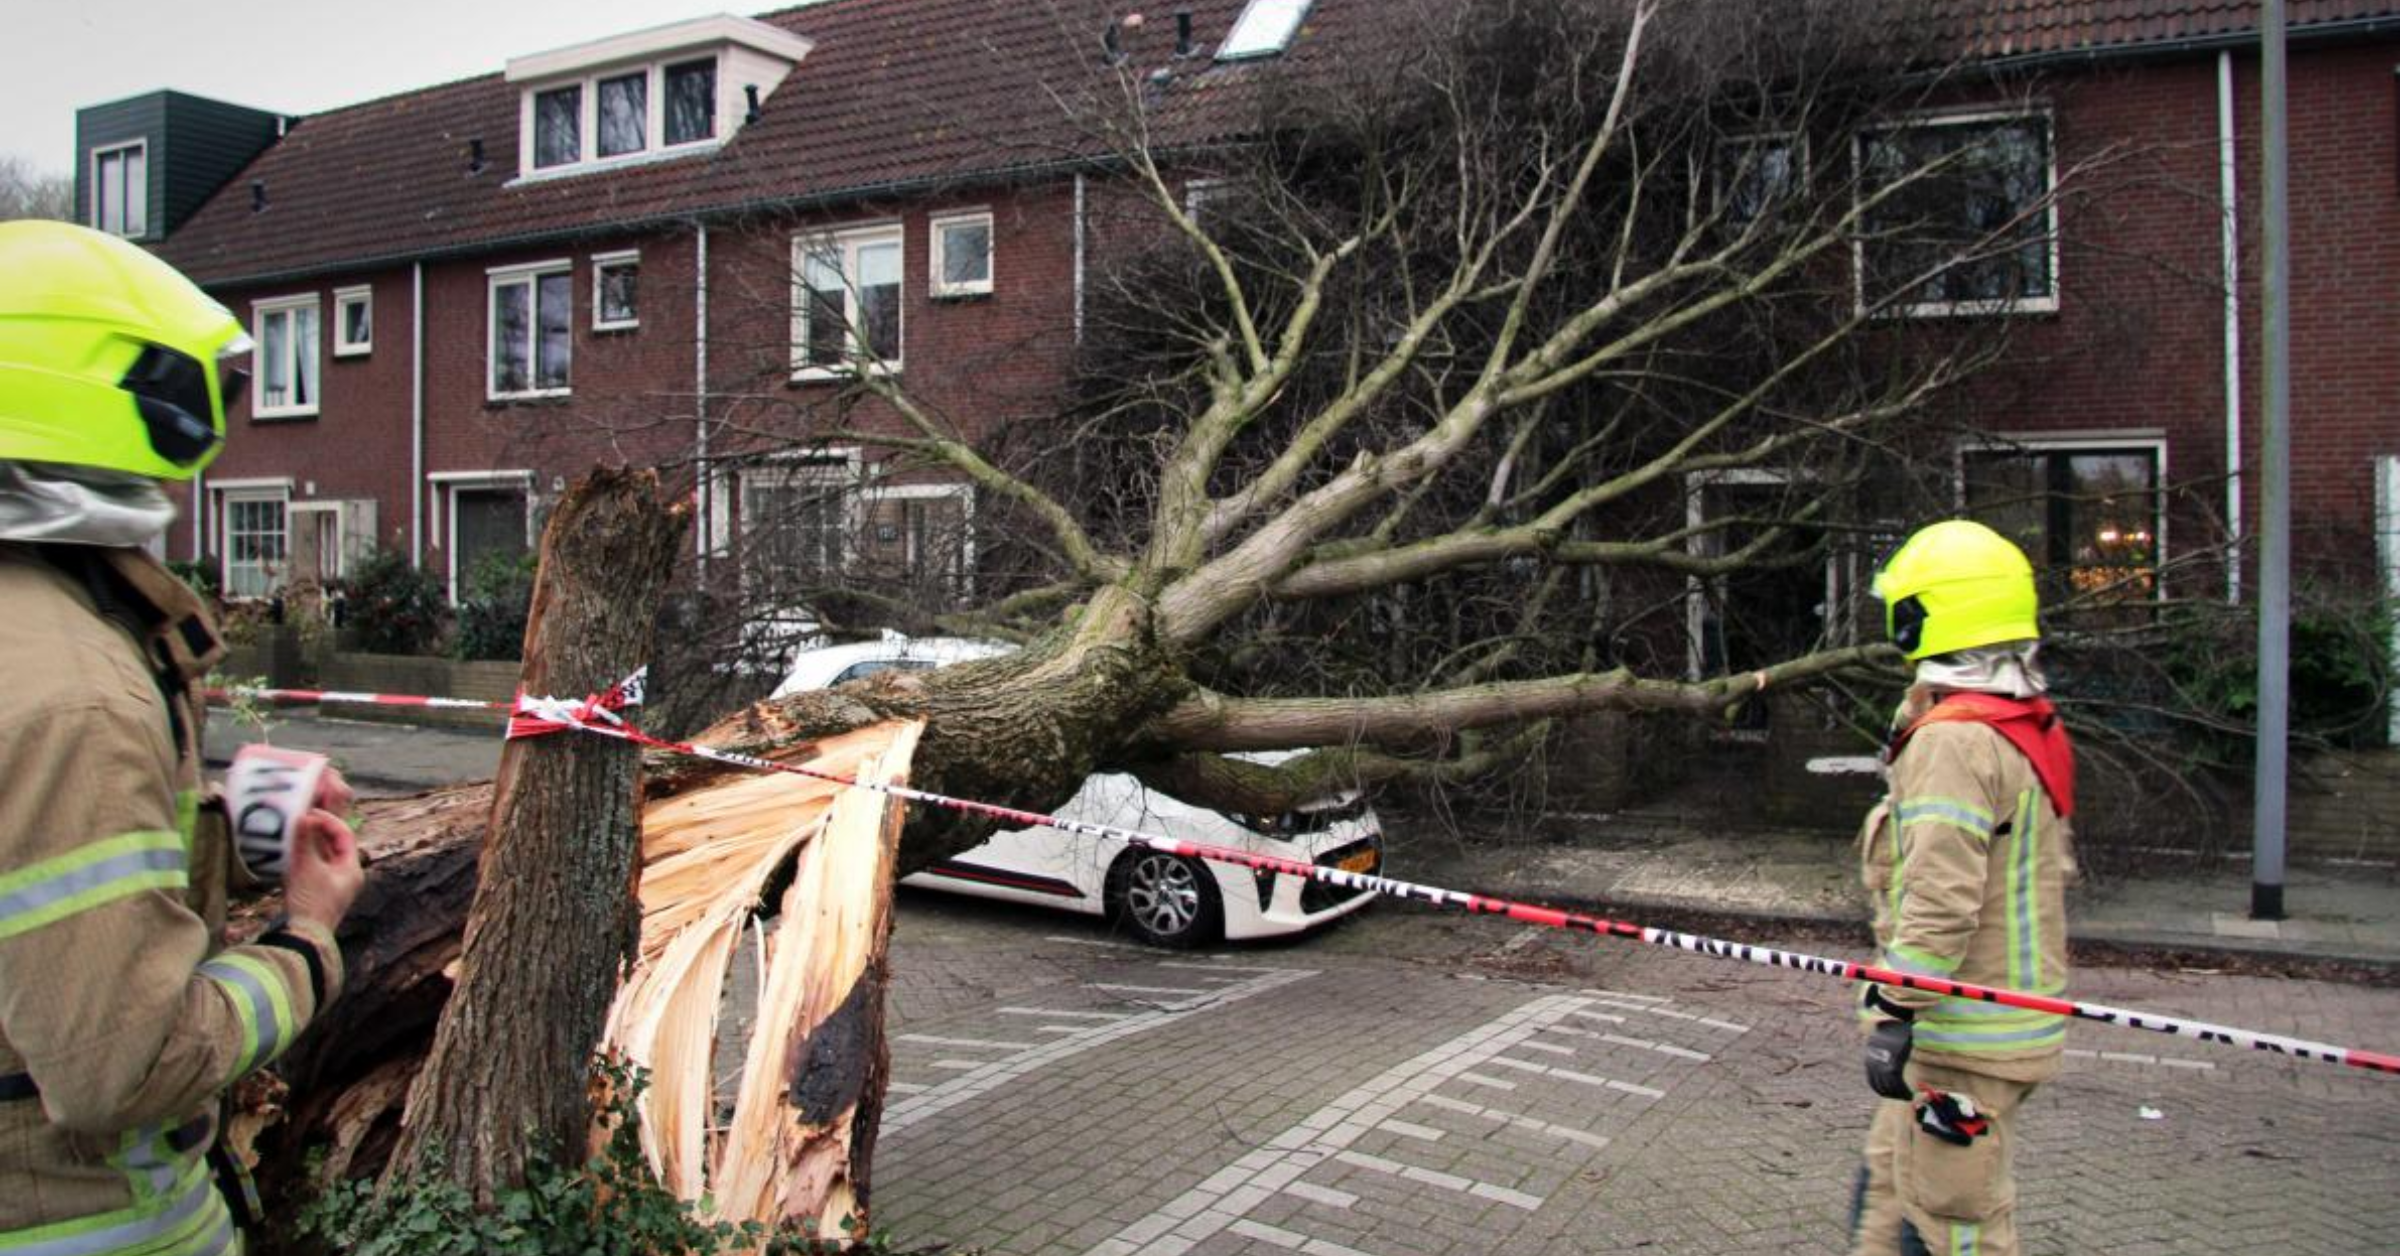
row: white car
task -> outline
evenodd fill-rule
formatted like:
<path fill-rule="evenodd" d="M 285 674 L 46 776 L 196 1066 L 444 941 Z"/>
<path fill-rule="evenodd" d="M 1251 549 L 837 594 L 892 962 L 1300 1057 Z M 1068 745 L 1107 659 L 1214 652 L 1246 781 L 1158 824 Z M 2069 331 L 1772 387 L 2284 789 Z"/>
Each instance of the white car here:
<path fill-rule="evenodd" d="M 1289 934 L 1313 928 L 1363 907 L 1373 894 L 1231 864 L 1197 860 L 1043 826 L 999 832 L 984 843 L 902 881 L 912 886 L 1108 916 L 1133 936 L 1152 944 L 1177 947 Z M 1063 818 L 1362 872 L 1381 870 L 1381 825 L 1362 795 L 1353 790 L 1279 816 L 1219 814 L 1150 790 L 1129 774 L 1096 774 L 1056 813 Z M 882 641 L 805 650 L 797 656 L 774 696 L 832 686 L 892 668 L 918 670 L 1010 653 L 1008 644 L 957 638 L 910 638 L 888 633 Z M 1256 755 L 1269 763 L 1286 755 Z"/>

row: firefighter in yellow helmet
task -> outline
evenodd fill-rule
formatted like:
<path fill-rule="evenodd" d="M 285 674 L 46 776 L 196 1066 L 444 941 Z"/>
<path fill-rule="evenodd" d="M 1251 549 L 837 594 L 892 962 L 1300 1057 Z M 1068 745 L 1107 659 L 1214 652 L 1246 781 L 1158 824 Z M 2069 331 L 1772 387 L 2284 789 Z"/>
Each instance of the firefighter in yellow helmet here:
<path fill-rule="evenodd" d="M 1862 873 L 1873 907 L 1879 966 L 1895 972 L 2054 995 L 2063 993 L 2068 975 L 2063 893 L 2072 875 L 2073 754 L 2037 663 L 2037 598 L 2031 565 L 2015 545 L 1982 524 L 1952 519 L 1911 535 L 1876 578 L 1890 636 L 1916 668 L 1886 754 L 1889 793 L 1867 818 L 1861 837 Z M 1854 1251 L 1863 1255 L 2013 1256 L 2019 1249 L 2012 1164 L 2021 1106 L 2058 1068 L 2065 1037 L 2064 1017 L 1951 997 L 1896 983 L 1866 987 L 1861 1005 L 1869 1086 L 1884 1099 L 1873 1119 L 1854 1212 Z"/>
<path fill-rule="evenodd" d="M 125 241 L 64 223 L 0 222 L 0 607 L 0 942 L 0 1256 L 183 1256 L 239 1251 L 236 1210 L 255 1207 L 216 1141 L 221 1091 L 278 1055 L 338 991 L 343 967 L 332 934 L 363 879 L 352 834 L 335 813 L 348 809 L 348 788 L 329 774 L 294 830 L 284 888 L 285 916 L 248 946 L 220 947 L 228 883 L 244 881 L 221 812 L 202 791 L 199 680 L 223 651 L 205 606 L 145 552 L 175 513 L 158 481 L 190 479 L 217 452 L 240 377 L 227 359 L 245 348 L 238 321 L 170 267 Z"/>

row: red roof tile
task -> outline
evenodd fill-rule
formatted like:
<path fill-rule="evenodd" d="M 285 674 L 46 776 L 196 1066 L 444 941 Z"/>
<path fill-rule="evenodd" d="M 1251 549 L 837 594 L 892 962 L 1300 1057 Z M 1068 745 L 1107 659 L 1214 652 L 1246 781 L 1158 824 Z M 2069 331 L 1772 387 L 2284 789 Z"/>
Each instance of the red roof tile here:
<path fill-rule="evenodd" d="M 2258 28 L 2261 0 L 1899 0 L 1922 9 L 1925 21 L 1941 23 L 1961 36 L 1971 56 L 1994 58 L 2123 49 L 2246 33 Z M 2387 0 L 2288 0 L 2287 19 L 2294 29 L 2372 18 L 2400 17 L 2400 5 Z"/>
<path fill-rule="evenodd" d="M 205 283 L 293 277 L 758 206 L 791 206 L 1019 173 L 1101 152 L 1105 146 L 1067 123 L 1058 100 L 1092 88 L 1099 68 L 1101 0 L 1046 4 L 1012 0 L 830 0 L 762 16 L 762 20 L 814 39 L 816 48 L 766 102 L 761 116 L 712 154 L 516 185 L 519 88 L 492 74 L 311 116 L 266 151 L 160 248 L 163 255 Z M 2055 54 L 2237 33 L 2255 26 L 2258 0 L 1893 0 L 1906 20 L 1939 23 L 1980 57 Z M 1318 0 L 1286 57 L 1219 65 L 1204 57 L 1172 61 L 1173 9 L 1166 2 L 1128 43 L 1135 66 L 1172 66 L 1167 122 L 1181 143 L 1223 136 L 1255 111 L 1257 88 L 1278 75 L 1323 72 L 1350 50 L 1391 34 L 1377 0 Z M 2296 26 L 2400 14 L 2400 0 L 2290 0 Z M 1243 0 L 1188 0 L 1203 49 L 1223 41 Z M 482 139 L 487 164 L 479 175 L 468 172 L 468 141 Z M 1062 11 L 1089 14 L 1090 30 L 1062 26 Z M 264 182 L 268 208 L 253 213 L 250 182 Z"/>
<path fill-rule="evenodd" d="M 493 74 L 310 116 L 256 160 L 161 247 L 161 254 L 205 283 L 280 277 L 763 204 L 786 205 L 1033 169 L 1097 151 L 1097 142 L 1068 125 L 1057 101 L 1101 82 L 1101 28 L 1068 29 L 1051 5 L 985 0 L 832 0 L 761 17 L 815 41 L 815 49 L 765 102 L 760 116 L 716 152 L 583 175 L 516 183 L 520 88 Z M 1171 59 L 1173 20 L 1162 14 L 1126 40 L 1138 66 L 1173 64 L 1181 94 L 1198 101 L 1194 80 L 1226 85 L 1275 71 L 1272 65 Z M 1242 0 L 1190 0 L 1199 44 L 1212 47 L 1229 29 Z M 1357 5 L 1324 0 L 1289 60 L 1305 64 L 1315 32 Z M 487 163 L 479 175 L 467 169 L 469 140 L 481 139 Z M 265 184 L 267 209 L 252 212 L 251 181 Z"/>

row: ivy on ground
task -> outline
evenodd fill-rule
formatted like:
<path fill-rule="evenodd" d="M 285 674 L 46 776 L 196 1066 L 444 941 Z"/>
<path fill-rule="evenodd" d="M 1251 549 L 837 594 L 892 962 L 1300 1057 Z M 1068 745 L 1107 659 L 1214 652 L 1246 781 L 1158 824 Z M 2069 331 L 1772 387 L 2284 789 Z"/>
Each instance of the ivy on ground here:
<path fill-rule="evenodd" d="M 503 1190 L 490 1208 L 477 1208 L 471 1194 L 451 1179 L 436 1155 L 386 1191 L 367 1180 L 333 1183 L 297 1215 L 299 1236 L 352 1256 L 702 1256 L 762 1250 L 772 1256 L 796 1256 L 843 1251 L 891 1256 L 890 1237 L 845 1216 L 841 1238 L 817 1235 L 814 1220 L 772 1232 L 757 1222 L 734 1223 L 708 1219 L 702 1206 L 680 1199 L 658 1183 L 641 1148 L 635 1099 L 648 1082 L 643 1072 L 605 1061 L 598 1065 L 607 1095 L 599 1118 L 609 1135 L 603 1148 L 578 1167 L 544 1154 L 533 1158 L 523 1185 Z"/>

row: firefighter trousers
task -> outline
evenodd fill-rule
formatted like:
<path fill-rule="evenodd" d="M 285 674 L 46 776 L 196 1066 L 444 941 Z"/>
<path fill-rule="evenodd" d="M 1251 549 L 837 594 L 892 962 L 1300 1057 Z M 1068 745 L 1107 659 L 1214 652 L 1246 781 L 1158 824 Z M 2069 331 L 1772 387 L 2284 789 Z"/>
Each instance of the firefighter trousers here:
<path fill-rule="evenodd" d="M 1911 1085 L 1970 1096 L 1990 1127 L 1967 1146 L 1956 1146 L 1919 1127 L 1914 1103 L 1886 1100 L 1879 1105 L 1869 1134 L 1854 1212 L 1854 1256 L 2017 1256 L 2019 1250 L 2012 1165 L 2019 1109 L 2036 1084 L 2009 1081 L 1918 1060 L 1908 1066 Z"/>

